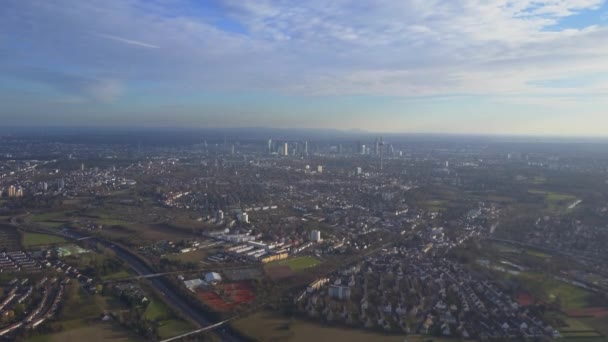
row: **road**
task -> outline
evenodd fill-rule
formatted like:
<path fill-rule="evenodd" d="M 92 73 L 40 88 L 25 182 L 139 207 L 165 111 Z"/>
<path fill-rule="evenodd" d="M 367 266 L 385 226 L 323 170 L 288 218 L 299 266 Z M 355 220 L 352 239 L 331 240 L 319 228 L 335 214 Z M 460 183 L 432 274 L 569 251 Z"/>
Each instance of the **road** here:
<path fill-rule="evenodd" d="M 213 326 L 215 323 L 205 316 L 204 312 L 190 302 L 190 299 L 184 298 L 177 293 L 172 291 L 167 279 L 160 277 L 148 278 L 149 283 L 164 297 L 163 300 L 173 308 L 178 311 L 184 316 L 197 323 L 201 327 Z M 157 273 L 130 252 L 123 248 L 108 241 L 95 237 L 90 237 L 88 242 L 98 243 L 114 251 L 117 257 L 121 259 L 133 269 L 138 275 L 142 276 L 155 273 Z M 223 341 L 241 341 L 243 340 L 228 328 L 224 328 L 215 332 Z M 74 239 L 81 239 L 87 236 L 81 234 L 75 231 L 68 231 L 67 235 Z"/>

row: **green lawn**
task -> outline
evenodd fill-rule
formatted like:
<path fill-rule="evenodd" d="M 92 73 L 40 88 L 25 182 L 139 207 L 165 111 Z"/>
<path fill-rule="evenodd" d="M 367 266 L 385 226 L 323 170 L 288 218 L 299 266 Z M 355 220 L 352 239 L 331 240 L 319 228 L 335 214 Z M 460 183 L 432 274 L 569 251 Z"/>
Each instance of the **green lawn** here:
<path fill-rule="evenodd" d="M 37 233 L 33 233 L 25 232 L 23 238 L 23 244 L 25 248 L 29 248 L 33 246 L 46 245 L 54 244 L 58 244 L 68 242 L 63 238 L 58 236 L 46 234 Z"/>
<path fill-rule="evenodd" d="M 127 272 L 128 271 L 122 270 L 117 272 L 105 275 L 101 277 L 103 281 L 110 280 L 114 280 L 118 279 L 127 278 L 131 277 L 132 275 Z"/>
<path fill-rule="evenodd" d="M 270 263 L 265 267 L 269 267 L 281 265 L 286 265 L 290 267 L 294 271 L 299 271 L 307 269 L 313 267 L 317 266 L 320 262 L 317 258 L 310 256 L 305 256 L 286 260 L 276 261 Z"/>
<path fill-rule="evenodd" d="M 152 300 L 148 305 L 144 313 L 144 316 L 146 319 L 153 320 L 161 319 L 168 316 L 168 309 L 165 304 L 161 302 L 158 300 Z"/>
<path fill-rule="evenodd" d="M 159 323 L 158 334 L 161 339 L 165 339 L 189 332 L 195 329 L 190 323 L 181 320 L 172 319 L 168 320 L 164 320 Z"/>

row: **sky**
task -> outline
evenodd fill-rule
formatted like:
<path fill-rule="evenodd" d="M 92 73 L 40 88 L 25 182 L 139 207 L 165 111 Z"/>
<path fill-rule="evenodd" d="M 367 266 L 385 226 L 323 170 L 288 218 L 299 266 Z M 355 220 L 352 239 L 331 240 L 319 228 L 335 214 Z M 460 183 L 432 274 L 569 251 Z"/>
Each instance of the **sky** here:
<path fill-rule="evenodd" d="M 263 0 L 2 0 L 0 12 L 0 123 L 13 126 L 204 127 L 332 128 L 375 132 L 608 136 L 608 3 L 604 0 L 337 0 L 277 1 Z"/>

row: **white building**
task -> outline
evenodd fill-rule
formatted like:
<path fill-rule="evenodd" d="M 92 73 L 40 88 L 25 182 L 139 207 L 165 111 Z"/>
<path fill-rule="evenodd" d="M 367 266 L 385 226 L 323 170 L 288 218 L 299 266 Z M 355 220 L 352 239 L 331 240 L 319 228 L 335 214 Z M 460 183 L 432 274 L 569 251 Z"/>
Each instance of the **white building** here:
<path fill-rule="evenodd" d="M 224 212 L 222 210 L 218 210 L 216 214 L 216 223 L 219 224 L 224 221 Z"/>
<path fill-rule="evenodd" d="M 203 281 L 201 279 L 195 278 L 197 279 L 188 280 L 184 281 L 184 285 L 191 291 L 200 286 L 203 285 Z"/>
<path fill-rule="evenodd" d="M 361 167 L 357 167 L 356 170 L 356 175 L 361 175 L 362 171 L 362 168 Z"/>
<path fill-rule="evenodd" d="M 317 171 L 318 173 L 322 173 L 323 171 L 323 167 L 322 165 L 318 165 L 317 167 Z"/>
<path fill-rule="evenodd" d="M 244 223 L 249 223 L 248 216 L 249 215 L 245 212 L 241 212 L 243 213 L 239 213 L 237 217 L 238 217 L 239 221 L 243 222 Z"/>
<path fill-rule="evenodd" d="M 206 282 L 211 284 L 216 283 L 218 283 L 222 281 L 222 279 L 219 273 L 214 272 L 210 272 L 205 275 L 205 280 Z"/>
<path fill-rule="evenodd" d="M 322 241 L 321 236 L 321 232 L 317 230 L 312 230 L 310 236 L 310 240 L 316 242 Z"/>
<path fill-rule="evenodd" d="M 284 155 L 287 156 L 289 155 L 289 145 L 286 141 L 284 144 L 283 151 Z"/>

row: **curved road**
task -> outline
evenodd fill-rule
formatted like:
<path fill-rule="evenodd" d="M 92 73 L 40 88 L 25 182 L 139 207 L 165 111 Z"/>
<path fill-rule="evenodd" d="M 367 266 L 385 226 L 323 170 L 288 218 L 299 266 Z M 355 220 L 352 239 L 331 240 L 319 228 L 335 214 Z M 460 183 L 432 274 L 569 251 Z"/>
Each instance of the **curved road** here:
<path fill-rule="evenodd" d="M 160 277 L 148 279 L 151 285 L 160 293 L 164 296 L 165 301 L 172 307 L 179 311 L 185 316 L 195 322 L 201 327 L 211 326 L 215 323 L 210 320 L 195 306 L 187 299 L 172 291 L 167 279 Z M 99 243 L 105 247 L 110 249 L 115 252 L 118 257 L 124 261 L 139 275 L 145 275 L 155 273 L 151 268 L 130 252 L 121 247 L 110 242 L 96 237 L 90 237 L 89 240 L 94 243 Z M 228 328 L 223 328 L 214 332 L 224 341 L 241 341 L 243 340 Z M 80 239 L 88 237 L 77 232 L 70 230 L 68 236 L 75 239 Z"/>

